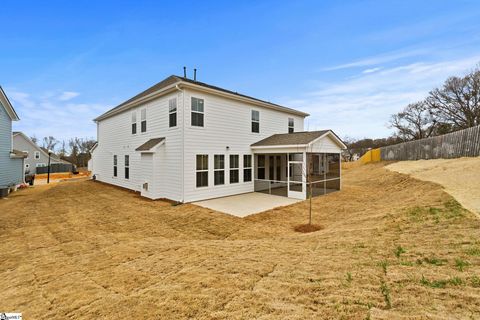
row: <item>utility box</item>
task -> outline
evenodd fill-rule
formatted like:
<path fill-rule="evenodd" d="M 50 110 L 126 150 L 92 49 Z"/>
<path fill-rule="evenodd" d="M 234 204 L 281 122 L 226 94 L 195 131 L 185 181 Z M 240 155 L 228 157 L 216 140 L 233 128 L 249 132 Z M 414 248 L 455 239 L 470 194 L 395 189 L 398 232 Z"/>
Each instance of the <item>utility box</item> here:
<path fill-rule="evenodd" d="M 3 198 L 8 196 L 9 192 L 9 187 L 4 186 L 0 186 L 0 198 Z"/>

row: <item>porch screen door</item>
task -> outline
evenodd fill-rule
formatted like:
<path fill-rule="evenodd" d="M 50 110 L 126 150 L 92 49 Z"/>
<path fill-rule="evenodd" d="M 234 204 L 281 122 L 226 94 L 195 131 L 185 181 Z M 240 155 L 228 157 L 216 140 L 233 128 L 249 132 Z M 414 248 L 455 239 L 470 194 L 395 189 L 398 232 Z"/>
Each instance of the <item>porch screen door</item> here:
<path fill-rule="evenodd" d="M 288 197 L 299 199 L 305 199 L 305 193 L 303 180 L 304 172 L 304 164 L 303 153 L 290 153 L 288 156 Z"/>

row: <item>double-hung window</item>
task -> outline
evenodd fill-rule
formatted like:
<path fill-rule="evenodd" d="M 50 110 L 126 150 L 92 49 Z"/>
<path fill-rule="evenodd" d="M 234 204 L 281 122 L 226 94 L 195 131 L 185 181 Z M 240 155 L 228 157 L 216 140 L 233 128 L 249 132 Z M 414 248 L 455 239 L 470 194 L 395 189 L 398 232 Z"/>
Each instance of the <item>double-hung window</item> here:
<path fill-rule="evenodd" d="M 223 185 L 225 182 L 225 160 L 224 162 L 225 156 L 223 155 L 214 155 L 214 185 Z"/>
<path fill-rule="evenodd" d="M 147 118 L 146 109 L 142 109 L 141 112 L 141 132 L 143 133 L 147 131 Z"/>
<path fill-rule="evenodd" d="M 257 174 L 258 179 L 265 179 L 265 155 L 258 155 L 257 160 L 258 161 Z"/>
<path fill-rule="evenodd" d="M 132 115 L 132 119 L 131 128 L 132 134 L 136 134 L 137 132 L 137 121 L 136 112 L 133 112 Z"/>
<path fill-rule="evenodd" d="M 288 118 L 288 133 L 293 133 L 294 131 L 294 119 L 292 118 Z"/>
<path fill-rule="evenodd" d="M 239 155 L 230 155 L 230 183 L 238 183 L 239 181 Z"/>
<path fill-rule="evenodd" d="M 125 155 L 125 179 L 129 179 L 129 155 Z"/>
<path fill-rule="evenodd" d="M 196 186 L 199 187 L 207 187 L 208 185 L 208 155 L 196 155 Z"/>
<path fill-rule="evenodd" d="M 252 181 L 252 156 L 250 155 L 244 155 L 243 158 L 243 180 L 244 182 L 248 182 Z"/>
<path fill-rule="evenodd" d="M 34 157 L 36 160 L 40 159 L 40 152 L 38 151 L 34 151 Z"/>
<path fill-rule="evenodd" d="M 169 127 L 176 127 L 177 125 L 177 99 L 175 98 L 169 100 Z"/>
<path fill-rule="evenodd" d="M 255 110 L 252 110 L 251 113 L 251 131 L 254 133 L 259 133 L 260 125 L 260 118 L 259 111 Z"/>
<path fill-rule="evenodd" d="M 113 176 L 116 177 L 117 177 L 117 164 L 118 158 L 117 160 L 117 155 L 114 155 L 113 158 Z"/>
<path fill-rule="evenodd" d="M 204 127 L 204 101 L 205 100 L 193 97 L 191 99 L 191 125 L 194 126 L 200 127 Z"/>

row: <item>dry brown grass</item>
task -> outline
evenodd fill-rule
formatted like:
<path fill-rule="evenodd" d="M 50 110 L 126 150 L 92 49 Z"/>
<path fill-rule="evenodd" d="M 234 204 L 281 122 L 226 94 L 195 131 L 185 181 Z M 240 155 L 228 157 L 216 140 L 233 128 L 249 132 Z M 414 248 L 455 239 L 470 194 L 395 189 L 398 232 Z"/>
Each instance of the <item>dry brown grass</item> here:
<path fill-rule="evenodd" d="M 304 234 L 294 232 L 294 226 L 308 222 L 308 201 L 241 219 L 192 205 L 173 206 L 165 202 L 145 200 L 134 194 L 108 186 L 88 181 L 71 182 L 19 191 L 0 203 L 0 311 L 23 311 L 25 319 L 113 319 L 136 317 L 147 319 L 180 318 L 221 319 L 262 319 L 373 318 L 469 318 L 479 316 L 480 276 L 480 224 L 473 214 L 464 210 L 437 185 L 385 170 L 380 163 L 344 170 L 344 191 L 313 199 L 314 222 L 324 227 L 320 231 Z"/>

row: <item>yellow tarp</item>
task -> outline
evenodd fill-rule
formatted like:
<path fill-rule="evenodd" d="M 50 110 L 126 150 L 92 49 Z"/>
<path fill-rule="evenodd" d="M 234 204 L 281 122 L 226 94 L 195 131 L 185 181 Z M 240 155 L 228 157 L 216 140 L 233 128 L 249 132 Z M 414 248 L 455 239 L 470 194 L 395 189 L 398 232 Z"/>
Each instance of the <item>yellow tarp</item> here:
<path fill-rule="evenodd" d="M 366 152 L 360 159 L 361 163 L 366 164 L 366 163 L 375 162 L 381 161 L 381 157 L 380 148 L 376 148 L 378 149 L 372 149 Z"/>

